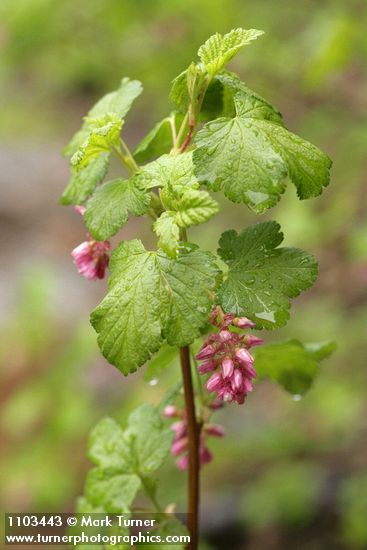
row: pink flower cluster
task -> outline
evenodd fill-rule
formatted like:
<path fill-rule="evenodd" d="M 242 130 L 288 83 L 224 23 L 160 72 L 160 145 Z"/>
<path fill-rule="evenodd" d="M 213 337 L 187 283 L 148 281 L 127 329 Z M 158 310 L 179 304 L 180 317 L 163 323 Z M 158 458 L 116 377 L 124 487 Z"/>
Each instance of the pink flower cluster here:
<path fill-rule="evenodd" d="M 108 267 L 109 261 L 108 251 L 111 247 L 109 241 L 95 241 L 88 233 L 87 235 L 88 240 L 83 242 L 71 252 L 74 262 L 80 274 L 84 276 L 89 280 L 98 279 L 104 279 L 106 268 Z M 81 206 L 76 206 L 75 210 L 82 215 L 85 213 L 85 208 Z"/>
<path fill-rule="evenodd" d="M 236 317 L 232 314 L 225 314 L 218 305 L 211 314 L 210 322 L 219 329 L 219 333 L 213 333 L 208 336 L 196 357 L 197 360 L 203 361 L 199 367 L 200 374 L 213 373 L 208 380 L 206 386 L 209 392 L 216 392 L 217 399 L 227 402 L 236 402 L 243 405 L 248 394 L 253 388 L 251 380 L 257 376 L 253 365 L 254 361 L 249 349 L 254 346 L 262 344 L 263 340 L 253 335 L 234 332 L 230 329 L 236 327 L 240 329 L 252 328 L 256 325 L 245 317 Z"/>
<path fill-rule="evenodd" d="M 189 465 L 188 444 L 187 423 L 185 411 L 178 411 L 174 405 L 167 405 L 164 410 L 164 416 L 168 418 L 181 418 L 172 424 L 171 428 L 175 433 L 174 439 L 171 448 L 171 454 L 175 457 L 180 456 L 176 462 L 177 467 L 181 470 L 187 470 Z M 213 455 L 206 446 L 206 440 L 207 436 L 224 437 L 224 430 L 222 426 L 214 424 L 204 424 L 200 435 L 199 456 L 200 464 L 203 465 L 211 462 Z"/>

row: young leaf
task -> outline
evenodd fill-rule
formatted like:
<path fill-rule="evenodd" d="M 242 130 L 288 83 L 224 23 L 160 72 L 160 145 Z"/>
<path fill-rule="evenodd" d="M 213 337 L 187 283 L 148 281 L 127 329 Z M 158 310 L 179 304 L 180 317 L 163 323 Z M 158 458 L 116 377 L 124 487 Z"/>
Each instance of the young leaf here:
<path fill-rule="evenodd" d="M 169 153 L 173 146 L 172 125 L 176 132 L 176 130 L 182 122 L 183 116 L 177 113 L 172 113 L 170 116 L 165 118 L 154 126 L 152 130 L 146 135 L 136 148 L 134 152 L 134 157 L 139 164 L 143 163 L 151 160 L 164 154 Z"/>
<path fill-rule="evenodd" d="M 112 114 L 108 114 L 103 117 L 89 120 L 90 127 L 90 131 L 87 138 L 80 148 L 75 152 L 70 161 L 71 165 L 72 166 L 79 170 L 89 164 L 90 160 L 104 152 L 110 152 L 114 147 L 118 147 L 119 143 L 120 134 L 123 122 L 117 115 Z"/>
<path fill-rule="evenodd" d="M 334 342 L 328 341 L 309 344 L 303 344 L 294 338 L 283 342 L 273 343 L 262 346 L 258 348 L 254 351 L 255 359 L 255 368 L 260 378 L 268 377 L 272 380 L 277 382 L 292 394 L 301 395 L 308 391 L 319 371 L 319 362 L 330 355 L 335 350 L 336 346 Z"/>
<path fill-rule="evenodd" d="M 85 489 L 85 498 L 94 506 L 101 506 L 105 509 L 107 513 L 125 513 L 129 512 L 132 503 L 141 485 L 141 480 L 136 474 L 122 474 L 110 475 L 100 468 L 94 468 L 88 472 Z"/>
<path fill-rule="evenodd" d="M 118 423 L 114 420 L 108 417 L 103 419 L 95 426 L 90 435 L 88 449 L 88 457 L 91 461 L 104 470 L 119 471 L 124 473 L 133 471 L 131 453 L 131 449 L 124 437 L 124 432 Z"/>
<path fill-rule="evenodd" d="M 111 274 L 108 294 L 91 315 L 91 323 L 99 335 L 98 342 L 102 353 L 108 361 L 116 366 L 125 374 L 133 372 L 147 360 L 161 346 L 164 337 L 171 346 L 182 346 L 190 343 L 199 335 L 201 327 L 205 325 L 211 307 L 219 273 L 213 255 L 194 248 L 182 252 L 176 260 L 170 259 L 161 252 L 151 252 L 146 250 L 139 240 L 121 243 L 111 256 L 110 266 Z"/>
<path fill-rule="evenodd" d="M 205 72 L 201 66 L 191 63 L 187 69 L 181 73 L 172 81 L 172 85 L 169 97 L 170 100 L 180 112 L 185 113 L 187 110 L 190 103 L 194 104 L 205 78 Z"/>
<path fill-rule="evenodd" d="M 128 421 L 128 426 L 127 433 L 131 443 L 134 455 L 136 458 L 136 470 L 141 475 L 149 474 L 159 469 L 168 455 L 173 436 L 172 430 L 164 425 L 161 416 L 155 407 L 149 404 L 143 404 L 130 414 Z"/>
<path fill-rule="evenodd" d="M 256 323 L 257 328 L 265 328 L 270 329 L 284 325 L 289 318 L 290 298 L 296 297 L 301 291 L 311 287 L 317 276 L 317 262 L 313 256 L 299 249 L 293 248 L 278 248 L 283 239 L 280 227 L 276 222 L 263 222 L 244 230 L 239 234 L 233 230 L 224 232 L 220 239 L 218 252 L 221 257 L 229 266 L 228 276 L 219 290 L 218 295 L 218 300 L 224 311 L 247 316 Z"/>
<path fill-rule="evenodd" d="M 206 222 L 219 211 L 219 205 L 207 192 L 194 189 L 187 189 L 180 199 L 171 202 L 171 207 L 176 211 L 175 218 L 176 222 L 180 227 L 185 228 Z"/>
<path fill-rule="evenodd" d="M 172 537 L 183 536 L 187 536 L 187 542 L 189 539 L 189 533 L 186 526 L 181 522 L 173 515 L 167 517 L 160 522 L 157 527 L 154 531 L 154 535 L 160 536 L 162 541 L 166 540 L 168 536 Z M 185 543 L 179 544 L 174 544 L 154 543 L 147 545 L 139 545 L 139 549 L 144 550 L 184 550 L 188 547 Z"/>
<path fill-rule="evenodd" d="M 172 431 L 164 425 L 159 411 L 153 405 L 145 404 L 139 407 L 129 416 L 127 428 L 123 430 L 117 422 L 110 418 L 106 418 L 100 421 L 92 431 L 89 440 L 89 449 L 88 458 L 103 470 L 104 478 L 120 473 L 127 474 L 136 474 L 141 477 L 158 469 L 169 452 L 170 444 L 172 440 Z"/>
<path fill-rule="evenodd" d="M 135 80 L 132 81 L 128 78 L 123 78 L 119 88 L 115 91 L 107 94 L 100 99 L 92 108 L 89 112 L 81 129 L 73 137 L 71 141 L 64 150 L 65 156 L 71 156 L 79 149 L 88 137 L 90 130 L 90 119 L 103 117 L 108 114 L 115 114 L 118 118 L 123 119 L 129 110 L 133 102 L 142 92 L 142 86 L 140 82 Z"/>
<path fill-rule="evenodd" d="M 181 196 L 182 192 L 189 187 L 194 188 L 200 187 L 194 173 L 194 167 L 192 159 L 192 153 L 184 153 L 182 154 L 167 154 L 160 157 L 156 160 L 142 167 L 138 173 L 134 177 L 142 188 L 150 189 L 154 187 L 162 187 L 169 186 L 172 192 L 175 191 Z"/>
<path fill-rule="evenodd" d="M 329 182 L 330 159 L 317 148 L 308 142 L 291 133 L 270 116 L 277 111 L 272 110 L 255 96 L 238 92 L 234 99 L 236 114 L 234 118 L 220 118 L 208 123 L 198 133 L 195 140 L 197 147 L 193 154 L 196 175 L 200 182 L 206 182 L 209 187 L 216 191 L 222 189 L 227 197 L 234 202 L 243 202 L 258 213 L 276 204 L 285 188 L 284 178 L 288 175 L 297 188 L 300 199 L 318 195 Z"/>
<path fill-rule="evenodd" d="M 264 32 L 259 30 L 253 29 L 246 30 L 241 28 L 237 28 L 232 30 L 223 36 L 221 34 L 217 33 L 211 36 L 198 50 L 198 54 L 207 71 L 211 75 L 213 75 L 222 69 L 237 53 L 242 47 L 261 36 Z"/>
<path fill-rule="evenodd" d="M 139 188 L 133 180 L 126 180 L 120 178 L 107 182 L 96 191 L 88 202 L 84 217 L 84 221 L 94 239 L 102 241 L 116 234 L 119 229 L 127 222 L 129 213 L 131 213 L 135 216 L 143 215 L 148 209 L 150 202 L 150 196 L 148 192 Z"/>
<path fill-rule="evenodd" d="M 174 212 L 166 212 L 168 211 L 162 213 L 160 217 L 154 222 L 153 228 L 159 238 L 158 247 L 162 250 L 171 258 L 176 258 L 178 254 L 179 236 L 179 227 L 176 221 Z"/>
<path fill-rule="evenodd" d="M 189 189 L 184 192 L 182 196 L 178 199 L 171 195 L 170 190 L 171 186 L 167 186 L 161 193 L 161 199 L 166 208 L 170 208 L 170 210 L 164 211 L 154 224 L 153 229 L 160 238 L 158 245 L 168 256 L 173 258 L 177 257 L 179 240 L 179 229 L 184 228 L 203 223 L 210 219 L 215 213 L 219 211 L 219 204 L 205 191 L 201 191 L 194 189 Z M 176 195 L 183 189 L 173 186 L 173 190 Z"/>
<path fill-rule="evenodd" d="M 101 155 L 92 159 L 87 166 L 82 169 L 78 170 L 72 167 L 71 172 L 71 178 L 68 185 L 63 193 L 60 200 L 62 204 L 67 205 L 71 204 L 76 205 L 83 204 L 87 198 L 91 195 L 98 184 L 102 182 L 108 171 L 110 153 L 102 153 Z"/>

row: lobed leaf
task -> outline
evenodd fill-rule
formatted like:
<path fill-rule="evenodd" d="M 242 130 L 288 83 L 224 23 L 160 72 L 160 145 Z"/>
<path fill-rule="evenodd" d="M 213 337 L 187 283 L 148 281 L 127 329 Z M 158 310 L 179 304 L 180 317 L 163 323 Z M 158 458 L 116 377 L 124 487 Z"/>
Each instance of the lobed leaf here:
<path fill-rule="evenodd" d="M 187 228 L 191 226 L 203 223 L 207 221 L 219 211 L 219 205 L 207 192 L 194 189 L 189 189 L 185 191 L 180 199 L 171 201 L 171 206 L 176 212 L 175 220 L 178 225 L 183 228 Z"/>
<path fill-rule="evenodd" d="M 88 137 L 90 130 L 90 119 L 102 117 L 108 114 L 113 114 L 122 120 L 130 109 L 133 102 L 142 92 L 143 88 L 140 82 L 136 80 L 131 80 L 128 78 L 123 78 L 118 89 L 103 96 L 90 110 L 81 129 L 75 134 L 70 142 L 64 150 L 65 156 L 71 156 L 79 149 Z"/>
<path fill-rule="evenodd" d="M 178 254 L 179 241 L 180 235 L 180 230 L 175 218 L 175 213 L 167 211 L 162 213 L 160 217 L 157 219 L 153 225 L 153 229 L 156 233 L 159 238 L 158 243 L 158 247 L 165 252 L 168 256 L 172 258 L 176 258 Z"/>
<path fill-rule="evenodd" d="M 271 221 L 257 224 L 244 230 L 239 234 L 232 230 L 224 232 L 220 238 L 218 254 L 229 266 L 228 275 L 218 292 L 218 300 L 224 311 L 247 316 L 256 323 L 257 328 L 265 328 L 270 329 L 284 325 L 289 318 L 290 298 L 296 297 L 301 291 L 311 287 L 316 278 L 318 269 L 316 259 L 311 255 L 297 248 L 277 248 L 283 239 L 279 224 Z"/>
<path fill-rule="evenodd" d="M 232 30 L 223 36 L 221 34 L 217 33 L 211 36 L 198 50 L 198 55 L 209 74 L 213 75 L 222 69 L 238 52 L 243 47 L 260 36 L 265 33 L 259 30 L 253 29 L 246 30 L 241 28 L 237 28 Z"/>
<path fill-rule="evenodd" d="M 160 468 L 169 453 L 170 447 L 173 437 L 172 430 L 163 423 L 162 418 L 157 409 L 153 406 L 149 404 L 143 404 L 130 414 L 128 421 L 128 427 L 127 432 L 130 438 L 133 453 L 136 458 L 136 468 L 140 475 L 144 475 L 152 473 Z"/>
<path fill-rule="evenodd" d="M 156 124 L 153 128 L 143 139 L 136 148 L 134 152 L 134 157 L 138 163 L 143 163 L 151 160 L 156 157 L 169 153 L 173 146 L 172 125 L 176 130 L 184 118 L 178 113 L 173 113 Z"/>
<path fill-rule="evenodd" d="M 119 424 L 111 418 L 106 417 L 97 424 L 92 431 L 89 438 L 88 450 L 88 458 L 95 464 L 104 470 L 118 471 L 126 473 L 134 472 L 134 466 L 131 455 L 131 449 L 124 436 L 124 432 Z"/>
<path fill-rule="evenodd" d="M 92 158 L 97 157 L 102 153 L 111 151 L 114 147 L 118 147 L 119 143 L 120 134 L 123 122 L 120 118 L 113 114 L 108 114 L 102 117 L 90 120 L 90 131 L 87 138 L 74 154 L 70 161 L 71 166 L 76 168 L 78 170 L 88 165 Z"/>
<path fill-rule="evenodd" d="M 198 132 L 195 141 L 197 147 L 193 154 L 196 175 L 199 181 L 205 183 L 215 191 L 222 189 L 227 197 L 234 202 L 243 202 L 256 212 L 260 213 L 277 203 L 285 189 L 285 178 L 287 174 L 297 187 L 298 195 L 302 199 L 318 195 L 329 182 L 330 159 L 315 146 L 292 133 L 282 126 L 282 122 L 276 110 L 250 91 L 243 90 L 236 93 L 234 100 L 237 115 L 233 118 L 220 118 L 208 123 Z"/>
<path fill-rule="evenodd" d="M 81 170 L 71 167 L 71 178 L 68 185 L 62 195 L 60 200 L 62 204 L 67 205 L 71 204 L 76 205 L 83 204 L 86 200 L 93 192 L 98 184 L 102 182 L 108 171 L 110 153 L 102 153 L 101 155 L 90 160 L 89 164 Z"/>
<path fill-rule="evenodd" d="M 328 341 L 306 344 L 302 344 L 299 340 L 293 339 L 282 342 L 272 343 L 259 347 L 254 351 L 255 361 L 255 368 L 260 378 L 268 377 L 272 380 L 277 382 L 287 391 L 295 395 L 302 395 L 309 390 L 320 369 L 320 361 L 329 356 L 335 350 L 336 346 L 334 342 Z"/>
<path fill-rule="evenodd" d="M 181 154 L 169 154 L 163 155 L 156 160 L 142 167 L 134 177 L 138 184 L 141 188 L 150 189 L 156 187 L 170 187 L 171 193 L 176 190 L 179 195 L 188 187 L 196 188 L 200 186 L 194 174 L 194 167 L 192 157 L 192 153 L 185 153 Z"/>
<path fill-rule="evenodd" d="M 143 215 L 148 209 L 150 204 L 150 194 L 145 190 L 139 188 L 136 181 L 119 178 L 106 183 L 95 192 L 88 202 L 84 216 L 84 221 L 94 239 L 102 241 L 116 234 L 119 229 L 128 221 L 129 212 L 135 216 Z"/>
<path fill-rule="evenodd" d="M 125 374 L 133 372 L 147 360 L 159 349 L 165 338 L 171 346 L 183 346 L 192 342 L 199 334 L 206 321 L 211 308 L 219 272 L 212 255 L 194 248 L 182 250 L 177 259 L 171 259 L 161 252 L 151 252 L 146 250 L 139 240 L 121 243 L 111 256 L 110 266 L 111 274 L 108 294 L 91 315 L 91 322 L 98 334 L 98 342 L 102 353 L 108 361 L 116 366 Z"/>
<path fill-rule="evenodd" d="M 158 245 L 168 256 L 173 258 L 177 257 L 179 244 L 180 232 L 180 228 L 187 228 L 194 225 L 203 223 L 211 218 L 215 213 L 219 211 L 219 204 L 205 191 L 201 191 L 194 189 L 186 189 L 180 198 L 175 198 L 182 189 L 178 189 L 173 186 L 174 195 L 170 191 L 170 186 L 167 186 L 161 193 L 162 202 L 168 210 L 162 213 L 153 225 L 153 229 L 159 237 Z"/>
<path fill-rule="evenodd" d="M 100 468 L 94 468 L 88 472 L 85 489 L 85 498 L 94 506 L 101 506 L 108 513 L 125 513 L 129 512 L 132 503 L 141 485 L 141 479 L 135 474 L 124 474 L 120 473 L 115 475 L 110 475 Z"/>

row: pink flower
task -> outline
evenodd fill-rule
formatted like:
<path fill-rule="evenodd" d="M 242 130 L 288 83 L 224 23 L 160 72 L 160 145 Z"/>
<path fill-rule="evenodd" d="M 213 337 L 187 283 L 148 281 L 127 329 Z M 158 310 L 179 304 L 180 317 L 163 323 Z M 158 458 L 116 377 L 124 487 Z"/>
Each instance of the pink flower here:
<path fill-rule="evenodd" d="M 163 413 L 165 417 L 175 417 L 177 414 L 177 410 L 175 406 L 173 405 L 168 405 L 164 408 L 164 412 Z"/>
<path fill-rule="evenodd" d="M 102 242 L 94 240 L 89 240 L 82 243 L 73 250 L 71 254 L 74 260 L 74 262 L 80 274 L 84 276 L 89 280 L 92 280 L 97 278 L 101 279 L 104 278 L 106 268 L 108 267 L 109 259 L 107 251 L 111 248 L 109 241 L 104 241 Z"/>
<path fill-rule="evenodd" d="M 171 447 L 171 454 L 175 457 L 179 457 L 176 461 L 177 467 L 181 470 L 187 470 L 189 465 L 188 440 L 188 431 L 186 415 L 185 411 L 178 411 L 177 408 L 172 405 L 168 405 L 164 410 L 163 415 L 168 418 L 172 418 L 172 416 L 178 417 L 180 420 L 171 424 L 171 428 L 175 434 Z M 224 437 L 224 430 L 221 425 L 209 424 L 204 424 L 201 432 L 199 446 L 199 456 L 200 466 L 208 463 L 212 460 L 213 456 L 212 454 L 206 446 L 206 439 L 211 436 L 218 437 Z"/>
<path fill-rule="evenodd" d="M 243 329 L 255 327 L 254 323 L 245 317 L 236 317 L 232 314 L 225 314 L 218 305 L 212 312 L 210 318 L 211 323 L 217 327 L 219 331 L 208 336 L 196 357 L 199 360 L 205 360 L 198 368 L 200 374 L 212 373 L 206 383 L 207 390 L 216 394 L 216 399 L 226 403 L 234 401 L 243 405 L 247 396 L 253 390 L 252 379 L 256 377 L 256 372 L 253 365 L 254 360 L 248 348 L 262 344 L 263 340 L 253 335 L 239 333 L 237 329 L 235 333 L 231 327 Z"/>

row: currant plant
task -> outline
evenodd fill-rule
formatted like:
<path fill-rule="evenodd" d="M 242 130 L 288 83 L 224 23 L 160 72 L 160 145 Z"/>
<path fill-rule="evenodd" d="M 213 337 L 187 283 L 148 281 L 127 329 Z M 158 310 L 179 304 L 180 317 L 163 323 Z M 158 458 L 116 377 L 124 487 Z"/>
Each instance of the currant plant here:
<path fill-rule="evenodd" d="M 91 322 L 98 335 L 98 343 L 103 356 L 127 376 L 146 363 L 148 379 L 180 358 L 182 381 L 158 407 L 144 405 L 133 412 L 124 428 L 111 419 L 102 420 L 91 435 L 90 458 L 97 466 L 88 475 L 85 495 L 78 504 L 80 509 L 113 512 L 129 512 L 139 491 L 144 491 L 162 517 L 159 529 L 168 529 L 169 522 L 157 500 L 154 472 L 159 468 L 170 449 L 180 469 L 188 469 L 188 527 L 191 537 L 191 548 L 198 548 L 199 467 L 212 459 L 207 439 L 224 435 L 222 427 L 212 423 L 212 414 L 225 404 L 244 404 L 255 379 L 269 377 L 297 397 L 308 390 L 319 369 L 319 362 L 332 352 L 334 345 L 329 342 L 306 344 L 293 340 L 267 344 L 249 331 L 253 329 L 271 330 L 286 324 L 289 318 L 290 300 L 311 286 L 317 277 L 317 261 L 311 254 L 296 248 L 281 247 L 283 235 L 276 221 L 262 222 L 241 231 L 227 230 L 219 238 L 218 256 L 197 247 L 188 237 L 188 228 L 208 221 L 218 213 L 219 205 L 210 192 L 221 192 L 232 202 L 243 203 L 258 215 L 279 202 L 288 180 L 294 184 L 301 200 L 320 195 L 329 182 L 330 159 L 315 146 L 288 130 L 279 111 L 225 68 L 240 49 L 262 35 L 262 31 L 238 28 L 223 36 L 216 33 L 198 49 L 198 59 L 174 79 L 169 97 L 175 109 L 148 133 L 132 153 L 123 137 L 124 119 L 133 103 L 142 91 L 141 83 L 124 78 L 117 90 L 104 96 L 90 111 L 64 152 L 70 157 L 71 179 L 62 197 L 62 203 L 75 205 L 84 219 L 88 232 L 87 240 L 73 250 L 72 255 L 79 272 L 88 279 L 103 278 L 108 267 L 110 272 L 107 295 L 91 314 Z M 110 240 L 128 221 L 129 216 L 149 216 L 157 239 L 157 250 L 147 250 L 140 240 L 121 241 L 110 254 Z M 129 175 L 105 182 L 111 157 L 117 157 Z M 166 424 L 170 418 L 175 420 L 169 429 Z"/>

